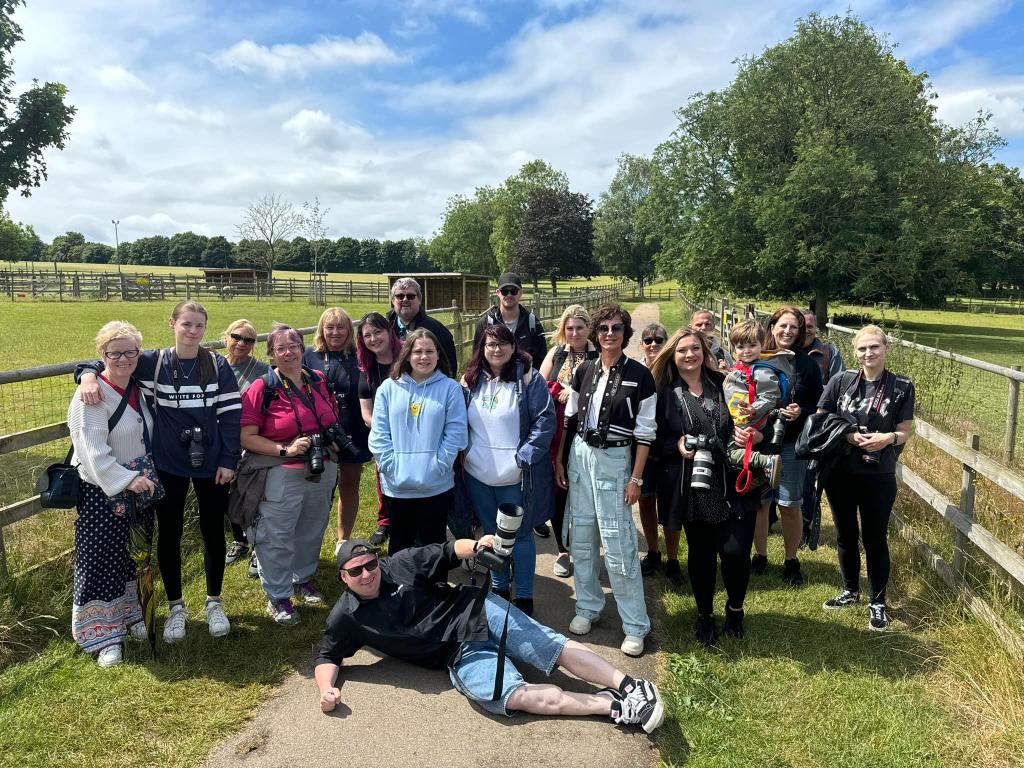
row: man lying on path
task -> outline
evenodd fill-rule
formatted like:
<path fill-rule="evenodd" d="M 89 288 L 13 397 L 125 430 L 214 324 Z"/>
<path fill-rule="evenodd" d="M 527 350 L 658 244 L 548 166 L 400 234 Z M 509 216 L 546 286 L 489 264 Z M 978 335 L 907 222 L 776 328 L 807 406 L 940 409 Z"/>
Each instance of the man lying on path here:
<path fill-rule="evenodd" d="M 364 646 L 426 668 L 448 668 L 453 687 L 490 713 L 510 715 L 517 711 L 541 715 L 604 715 L 619 724 L 637 724 L 649 734 L 664 721 L 664 705 L 654 684 L 625 674 L 585 647 L 542 625 L 512 606 L 508 613 L 507 644 L 500 695 L 493 701 L 501 638 L 508 602 L 491 593 L 481 600 L 481 587 L 448 585 L 446 574 L 462 560 L 473 558 L 478 548 L 491 548 L 491 535 L 478 541 L 467 539 L 407 549 L 381 561 L 366 541 L 346 541 L 338 554 L 339 575 L 348 588 L 330 612 L 314 671 L 323 712 L 331 712 L 341 700 L 336 680 L 341 662 Z M 526 684 L 513 662 L 522 662 L 549 674 L 556 665 L 601 689 L 592 693 L 572 693 L 550 684 Z"/>

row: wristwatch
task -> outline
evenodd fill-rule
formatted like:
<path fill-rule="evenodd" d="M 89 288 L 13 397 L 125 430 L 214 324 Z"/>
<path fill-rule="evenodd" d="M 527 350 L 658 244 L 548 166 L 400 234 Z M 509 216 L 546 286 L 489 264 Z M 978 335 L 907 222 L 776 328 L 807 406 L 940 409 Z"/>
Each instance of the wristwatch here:
<path fill-rule="evenodd" d="M 633 476 L 631 476 L 627 482 L 634 484 L 638 487 L 642 487 L 644 482 L 642 478 L 638 478 Z"/>
<path fill-rule="evenodd" d="M 278 448 L 278 453 L 279 457 L 286 457 L 287 455 L 287 448 L 279 445 Z"/>
<path fill-rule="evenodd" d="M 893 432 L 893 437 L 892 442 L 893 446 L 898 446 L 899 433 L 897 432 Z"/>

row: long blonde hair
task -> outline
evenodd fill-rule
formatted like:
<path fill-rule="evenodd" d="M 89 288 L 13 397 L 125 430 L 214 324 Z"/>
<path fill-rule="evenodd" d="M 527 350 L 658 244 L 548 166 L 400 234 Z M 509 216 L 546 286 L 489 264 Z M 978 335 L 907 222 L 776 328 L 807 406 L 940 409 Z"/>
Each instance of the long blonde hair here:
<path fill-rule="evenodd" d="M 326 309 L 320 316 L 314 338 L 313 347 L 316 352 L 323 353 L 328 351 L 324 335 L 324 326 L 329 322 L 339 322 L 348 328 L 347 340 L 342 351 L 345 355 L 354 354 L 356 349 L 355 332 L 352 319 L 342 307 L 332 307 Z"/>
<path fill-rule="evenodd" d="M 591 326 L 591 318 L 589 313 L 585 307 L 579 304 L 571 304 L 564 309 L 552 338 L 553 345 L 561 345 L 566 343 L 565 326 L 570 319 L 577 319 L 581 320 L 586 324 L 588 328 Z"/>

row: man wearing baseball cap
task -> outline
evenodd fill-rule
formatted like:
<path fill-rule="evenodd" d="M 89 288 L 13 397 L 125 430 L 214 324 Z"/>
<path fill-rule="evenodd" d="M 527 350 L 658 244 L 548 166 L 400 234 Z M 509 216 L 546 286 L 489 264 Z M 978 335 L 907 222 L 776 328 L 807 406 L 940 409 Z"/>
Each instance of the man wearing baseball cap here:
<path fill-rule="evenodd" d="M 484 330 L 488 325 L 502 323 L 506 325 L 515 337 L 517 348 L 531 355 L 533 367 L 538 369 L 547 352 L 547 344 L 541 324 L 534 314 L 520 303 L 522 295 L 522 282 L 519 276 L 509 271 L 499 277 L 496 293 L 498 297 L 498 306 L 491 309 L 478 320 L 473 345 L 474 351 L 479 344 Z"/>
<path fill-rule="evenodd" d="M 341 700 L 336 683 L 341 663 L 364 646 L 426 668 L 448 669 L 451 682 L 458 691 L 489 713 L 511 715 L 518 711 L 551 715 L 601 715 L 618 724 L 638 725 L 649 734 L 664 721 L 664 707 L 656 686 L 648 680 L 630 677 L 581 644 L 549 629 L 483 587 L 448 585 L 446 575 L 462 561 L 473 558 L 478 549 L 494 547 L 491 535 L 477 541 L 466 539 L 410 548 L 382 560 L 366 541 L 350 540 L 343 543 L 338 556 L 339 577 L 348 588 L 330 612 L 314 670 L 322 711 L 331 712 Z M 590 693 L 569 692 L 550 684 L 526 684 L 514 663 L 527 664 L 549 674 L 556 665 L 601 689 Z M 504 652 L 499 648 L 507 617 L 507 642 Z"/>

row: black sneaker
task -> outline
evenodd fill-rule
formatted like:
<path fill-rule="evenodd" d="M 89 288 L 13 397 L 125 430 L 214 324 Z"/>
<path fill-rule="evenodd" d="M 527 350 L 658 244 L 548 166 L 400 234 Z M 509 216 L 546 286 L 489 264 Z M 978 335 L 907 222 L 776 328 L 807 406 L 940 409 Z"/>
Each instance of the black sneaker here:
<path fill-rule="evenodd" d="M 709 615 L 707 616 L 698 616 L 695 628 L 695 635 L 698 642 L 703 646 L 707 648 L 713 647 L 717 640 L 717 630 L 714 617 Z"/>
<path fill-rule="evenodd" d="M 665 576 L 671 585 L 676 588 L 680 587 L 684 584 L 685 580 L 680 567 L 678 559 L 670 559 L 665 561 Z"/>
<path fill-rule="evenodd" d="M 802 576 L 799 559 L 794 558 L 789 560 L 784 560 L 783 575 L 783 581 L 791 587 L 799 587 L 804 584 L 804 580 Z"/>
<path fill-rule="evenodd" d="M 245 557 L 249 551 L 248 545 L 242 542 L 233 541 L 225 556 L 225 564 L 228 565 L 233 563 Z"/>
<path fill-rule="evenodd" d="M 367 542 L 372 548 L 381 548 L 387 540 L 389 535 L 389 527 L 386 525 L 379 525 L 373 534 L 368 538 Z"/>
<path fill-rule="evenodd" d="M 885 604 L 879 603 L 871 603 L 869 606 L 869 618 L 868 629 L 874 631 L 886 631 L 889 627 L 890 621 Z"/>
<path fill-rule="evenodd" d="M 512 599 L 510 590 L 492 589 L 493 593 L 507 601 L 511 602 Z"/>
<path fill-rule="evenodd" d="M 649 551 L 641 559 L 641 574 L 644 576 L 650 576 L 661 568 L 661 555 L 660 551 Z"/>
<path fill-rule="evenodd" d="M 859 593 L 844 589 L 842 592 L 823 603 L 823 609 L 828 610 L 836 610 L 859 604 Z"/>
<path fill-rule="evenodd" d="M 744 612 L 742 609 L 734 610 L 727 605 L 725 612 L 725 622 L 723 632 L 725 636 L 736 639 L 743 639 L 745 634 L 744 629 Z"/>
<path fill-rule="evenodd" d="M 638 677 L 619 701 L 613 699 L 611 707 L 610 717 L 616 724 L 640 724 L 646 733 L 651 733 L 663 723 L 665 715 L 664 706 L 656 686 L 652 682 Z"/>
<path fill-rule="evenodd" d="M 551 530 L 547 524 L 542 524 L 534 527 L 534 533 L 539 537 L 545 539 L 551 537 Z"/>
<path fill-rule="evenodd" d="M 763 575 L 767 572 L 768 564 L 768 559 L 766 555 L 754 554 L 751 559 L 751 575 Z"/>
<path fill-rule="evenodd" d="M 534 609 L 534 598 L 522 598 L 516 597 L 512 604 L 528 616 L 532 617 Z"/>

